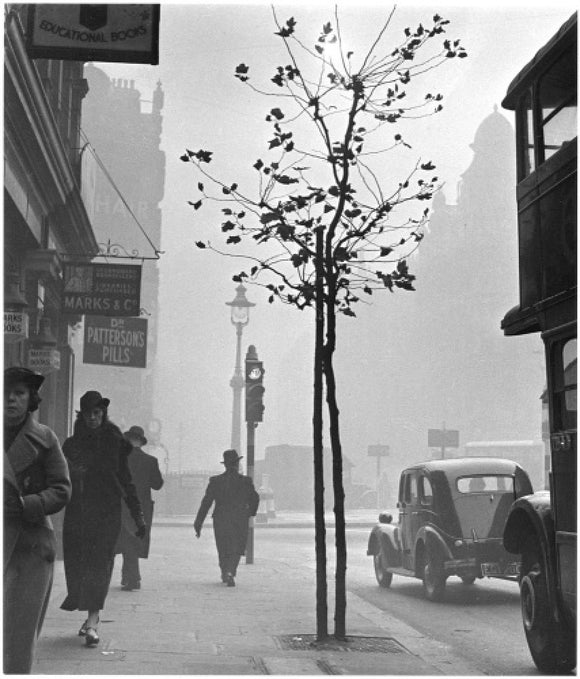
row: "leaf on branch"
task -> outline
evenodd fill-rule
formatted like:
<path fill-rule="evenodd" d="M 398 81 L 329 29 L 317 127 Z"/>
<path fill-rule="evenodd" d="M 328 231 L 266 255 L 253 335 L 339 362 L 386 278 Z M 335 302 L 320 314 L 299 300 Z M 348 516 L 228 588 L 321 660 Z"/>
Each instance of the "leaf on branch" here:
<path fill-rule="evenodd" d="M 280 214 L 279 216 L 276 212 L 266 212 L 268 213 L 263 213 L 260 217 L 260 222 L 263 224 L 267 224 L 272 221 L 277 220 L 280 218 Z"/>
<path fill-rule="evenodd" d="M 222 232 L 226 232 L 235 229 L 236 225 L 234 222 L 227 220 L 229 221 L 224 222 L 221 228 Z"/>
<path fill-rule="evenodd" d="M 260 171 L 264 165 L 263 161 L 259 159 L 258 159 L 254 165 L 253 166 L 256 170 Z"/>
<path fill-rule="evenodd" d="M 229 236 L 226 242 L 228 244 L 236 244 L 240 242 L 241 241 L 241 237 L 240 236 L 232 235 L 233 236 Z"/>
<path fill-rule="evenodd" d="M 204 192 L 204 187 L 203 183 L 199 182 L 198 185 L 198 189 L 200 192 Z"/>
<path fill-rule="evenodd" d="M 200 249 L 204 249 L 207 247 L 206 243 L 205 243 L 201 241 L 198 241 L 194 244 Z"/>
<path fill-rule="evenodd" d="M 373 294 L 373 290 L 368 286 L 364 286 L 363 289 L 363 290 L 366 294 L 371 295 Z"/>
<path fill-rule="evenodd" d="M 290 177 L 287 175 L 274 175 L 274 178 L 278 183 L 286 185 L 299 183 L 299 179 Z"/>
<path fill-rule="evenodd" d="M 202 200 L 200 200 L 196 202 L 186 201 L 196 210 L 198 210 L 202 205 Z"/>
<path fill-rule="evenodd" d="M 235 77 L 239 79 L 241 82 L 245 82 L 249 80 L 249 76 L 247 74 L 249 70 L 248 66 L 242 63 L 237 66 L 235 73 Z"/>
<path fill-rule="evenodd" d="M 349 307 L 346 308 L 342 309 L 341 308 L 342 313 L 347 316 L 354 317 L 356 317 L 356 315 L 354 311 Z"/>
<path fill-rule="evenodd" d="M 180 160 L 181 160 L 184 162 L 190 162 L 190 156 L 186 154 L 184 154 L 180 156 Z"/>
<path fill-rule="evenodd" d="M 275 35 L 279 35 L 279 36 L 284 38 L 288 37 L 294 33 L 295 25 L 296 27 L 296 22 L 292 16 L 286 23 L 286 26 L 282 28 L 279 32 L 275 32 Z"/>
<path fill-rule="evenodd" d="M 433 165 L 431 161 L 426 162 L 428 163 L 421 164 L 421 169 L 424 170 L 431 170 L 435 169 L 435 165 Z"/>
<path fill-rule="evenodd" d="M 393 252 L 393 248 L 389 247 L 381 247 L 380 250 L 380 255 L 381 257 L 385 257 L 389 255 Z"/>
<path fill-rule="evenodd" d="M 272 116 L 278 120 L 282 120 L 284 118 L 284 114 L 281 110 L 280 108 L 272 108 L 270 112 L 271 116 Z"/>

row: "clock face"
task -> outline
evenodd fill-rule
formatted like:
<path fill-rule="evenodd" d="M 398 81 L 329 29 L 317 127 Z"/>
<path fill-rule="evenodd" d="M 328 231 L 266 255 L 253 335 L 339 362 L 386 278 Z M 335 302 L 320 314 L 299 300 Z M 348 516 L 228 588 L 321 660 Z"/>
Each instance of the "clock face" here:
<path fill-rule="evenodd" d="M 248 377 L 252 380 L 256 380 L 260 378 L 261 374 L 261 369 L 257 367 L 254 367 L 249 373 Z"/>

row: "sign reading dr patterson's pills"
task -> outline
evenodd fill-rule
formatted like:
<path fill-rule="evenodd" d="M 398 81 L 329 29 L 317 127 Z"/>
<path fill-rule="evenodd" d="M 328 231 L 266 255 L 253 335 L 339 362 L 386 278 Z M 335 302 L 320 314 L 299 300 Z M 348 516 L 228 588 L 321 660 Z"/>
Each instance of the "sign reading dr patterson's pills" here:
<path fill-rule="evenodd" d="M 114 366 L 146 368 L 147 335 L 147 320 L 139 318 L 113 318 L 92 316 L 85 319 L 83 363 Z"/>
<path fill-rule="evenodd" d="M 62 310 L 66 313 L 82 315 L 119 316 L 139 316 L 140 310 L 141 265 L 78 264 L 64 264 L 64 288 L 62 298 Z"/>

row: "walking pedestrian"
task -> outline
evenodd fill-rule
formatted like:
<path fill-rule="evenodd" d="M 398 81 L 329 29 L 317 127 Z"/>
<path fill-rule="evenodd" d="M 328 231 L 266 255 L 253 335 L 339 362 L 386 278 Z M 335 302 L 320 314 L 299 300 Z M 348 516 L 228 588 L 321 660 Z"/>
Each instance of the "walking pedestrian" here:
<path fill-rule="evenodd" d="M 66 509 L 63 524 L 63 549 L 67 595 L 60 608 L 68 611 L 87 610 L 87 618 L 77 633 L 85 638 L 86 646 L 96 646 L 99 642 L 98 629 L 99 613 L 104 607 L 114 563 L 115 547 L 121 525 L 121 506 L 123 498 L 137 527 L 137 537 L 145 538 L 146 526 L 135 487 L 131 479 L 128 463 L 131 446 L 117 426 L 108 419 L 109 400 L 96 391 L 88 391 L 81 397 L 73 434 L 63 445 L 63 451 L 69 465 L 72 484 L 72 498 Z"/>
<path fill-rule="evenodd" d="M 122 554 L 121 588 L 125 591 L 139 590 L 141 586 L 141 577 L 139 565 L 139 558 L 148 559 L 150 544 L 150 535 L 153 518 L 154 503 L 151 491 L 161 489 L 164 482 L 159 467 L 157 458 L 144 452 L 141 447 L 148 443 L 141 426 L 133 426 L 123 434 L 132 446 L 132 451 L 129 457 L 129 467 L 132 479 L 137 491 L 147 529 L 147 533 L 144 539 L 140 540 L 133 534 L 133 522 L 127 507 L 123 504 L 121 528 L 116 547 L 116 554 Z"/>
<path fill-rule="evenodd" d="M 5 674 L 29 674 L 33 663 L 36 641 L 40 634 L 52 586 L 54 561 L 56 556 L 56 540 L 49 515 L 60 511 L 70 499 L 71 487 L 68 468 L 57 437 L 50 428 L 37 422 L 32 415 L 38 408 L 41 399 L 38 392 L 44 380 L 43 376 L 25 368 L 11 367 L 4 371 L 4 563 L 3 598 L 3 668 Z"/>
<path fill-rule="evenodd" d="M 197 537 L 200 537 L 203 523 L 212 504 L 216 503 L 212 514 L 215 540 L 217 549 L 222 581 L 230 587 L 235 586 L 235 579 L 240 558 L 245 553 L 248 531 L 249 518 L 256 515 L 259 503 L 259 496 L 250 477 L 239 474 L 239 462 L 244 456 L 238 456 L 237 451 L 232 449 L 224 451 L 222 464 L 226 467 L 224 473 L 210 477 L 209 483 L 194 522 L 194 529 Z"/>

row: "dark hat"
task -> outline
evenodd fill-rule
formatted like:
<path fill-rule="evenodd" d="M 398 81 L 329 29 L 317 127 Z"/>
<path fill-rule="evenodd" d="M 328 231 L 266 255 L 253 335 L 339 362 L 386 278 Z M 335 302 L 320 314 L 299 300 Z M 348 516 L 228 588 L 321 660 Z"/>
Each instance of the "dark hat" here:
<path fill-rule="evenodd" d="M 140 440 L 140 445 L 147 445 L 147 440 L 144 434 L 144 430 L 139 426 L 131 426 L 128 431 L 124 432 L 124 436 L 127 438 L 135 438 Z"/>
<path fill-rule="evenodd" d="M 37 392 L 44 381 L 44 376 L 27 368 L 15 366 L 16 367 L 10 367 L 4 370 L 4 388 L 12 386 L 18 383 L 23 383 Z"/>
<path fill-rule="evenodd" d="M 221 463 L 225 465 L 230 464 L 237 462 L 243 458 L 243 456 L 238 456 L 237 451 L 232 449 L 230 449 L 223 452 L 223 460 Z"/>
<path fill-rule="evenodd" d="M 80 408 L 81 412 L 91 410 L 95 408 L 101 408 L 105 409 L 109 407 L 110 401 L 108 398 L 103 398 L 101 394 L 97 391 L 88 391 L 80 398 Z"/>

